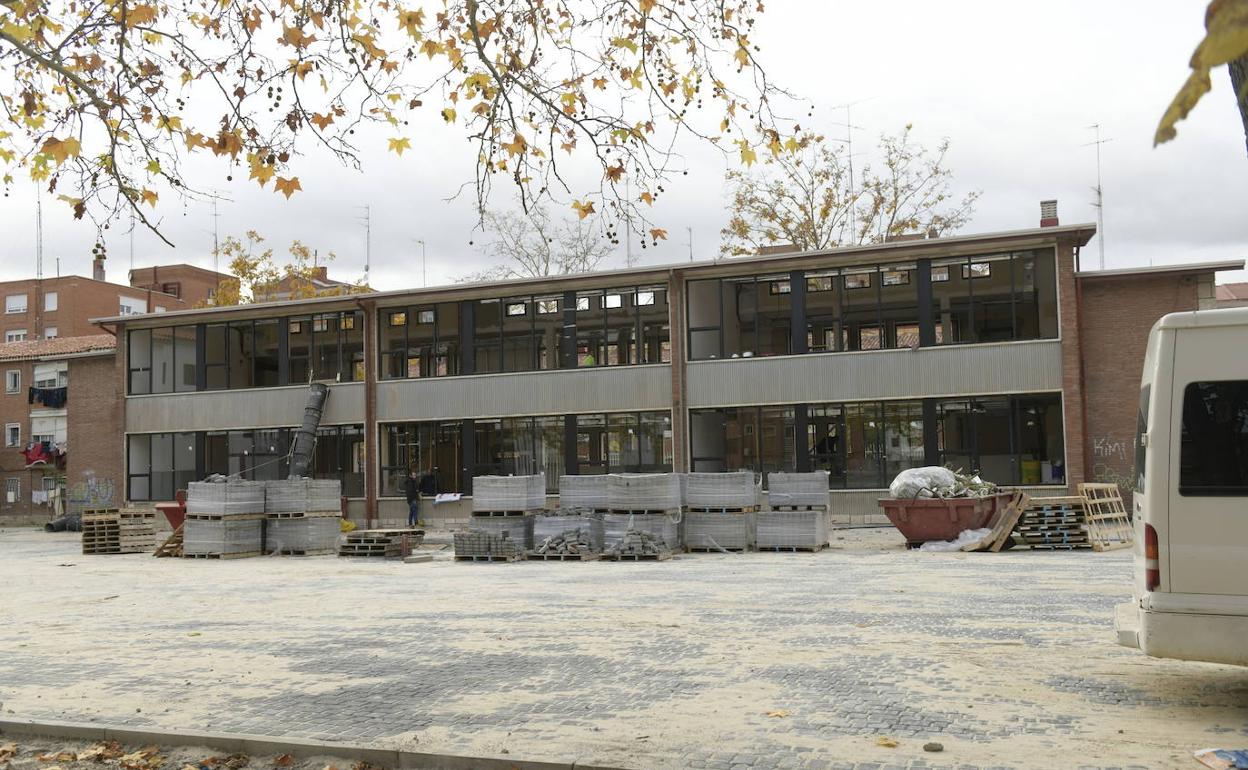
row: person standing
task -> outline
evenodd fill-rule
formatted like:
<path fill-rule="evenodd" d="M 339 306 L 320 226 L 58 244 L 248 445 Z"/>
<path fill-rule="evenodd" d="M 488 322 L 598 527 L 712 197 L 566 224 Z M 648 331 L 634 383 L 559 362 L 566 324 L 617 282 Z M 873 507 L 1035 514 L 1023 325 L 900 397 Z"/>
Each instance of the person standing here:
<path fill-rule="evenodd" d="M 415 467 L 409 469 L 409 474 L 404 484 L 406 497 L 409 508 L 408 527 L 414 527 L 418 524 L 421 504 L 421 479 Z"/>

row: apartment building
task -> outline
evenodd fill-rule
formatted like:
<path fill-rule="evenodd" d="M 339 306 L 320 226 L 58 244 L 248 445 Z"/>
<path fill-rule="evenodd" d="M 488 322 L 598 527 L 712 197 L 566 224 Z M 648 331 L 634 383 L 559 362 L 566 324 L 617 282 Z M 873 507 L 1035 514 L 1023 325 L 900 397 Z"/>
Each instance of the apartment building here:
<path fill-rule="evenodd" d="M 116 340 L 111 334 L 90 335 L 18 342 L 0 345 L 0 369 L 4 374 L 5 389 L 0 397 L 0 423 L 5 431 L 0 461 L 0 523 L 45 522 L 60 512 L 119 505 L 122 495 L 123 463 L 117 444 L 123 425 L 119 407 L 122 401 L 121 384 L 115 376 Z"/>
<path fill-rule="evenodd" d="M 98 257 L 93 263 L 93 277 L 71 276 L 0 281 L 0 294 L 4 300 L 4 311 L 0 318 L 0 332 L 5 343 L 33 340 L 96 335 L 102 331 L 89 320 L 103 316 L 157 313 L 191 308 L 193 304 L 171 294 L 106 282 L 104 260 Z"/>
<path fill-rule="evenodd" d="M 128 275 L 130 286 L 154 293 L 175 297 L 182 301 L 185 307 L 202 307 L 211 305 L 224 282 L 238 280 L 231 275 L 186 264 L 171 264 L 131 269 Z"/>
<path fill-rule="evenodd" d="M 402 478 L 410 467 L 433 473 L 441 490 L 471 494 L 474 475 L 544 473 L 553 494 L 560 475 L 616 472 L 828 470 L 836 511 L 851 521 L 866 521 L 893 474 L 924 463 L 976 469 L 997 482 L 1060 495 L 1083 480 L 1129 478 L 1134 415 L 1146 330 L 1165 312 L 1213 304 L 1214 274 L 1243 267 L 1240 261 L 1092 273 L 1080 269 L 1080 250 L 1095 233 L 1092 225 L 1060 226 L 1053 217 L 1039 228 L 563 276 L 99 319 L 124 342 L 116 376 L 124 385 L 125 496 L 133 501 L 166 500 L 189 481 L 215 472 L 259 479 L 283 477 L 292 429 L 301 422 L 307 381 L 330 382 L 330 393 L 316 449 L 315 475 L 342 479 L 352 516 L 367 522 L 403 520 Z M 432 520 L 466 519 L 466 500 L 429 511 Z"/>

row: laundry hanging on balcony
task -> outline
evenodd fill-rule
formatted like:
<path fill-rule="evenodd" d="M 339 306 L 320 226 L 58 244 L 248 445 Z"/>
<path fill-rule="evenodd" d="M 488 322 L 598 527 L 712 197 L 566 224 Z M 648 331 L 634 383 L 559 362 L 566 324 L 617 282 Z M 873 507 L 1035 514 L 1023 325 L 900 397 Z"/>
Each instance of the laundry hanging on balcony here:
<path fill-rule="evenodd" d="M 67 402 L 67 387 L 47 388 L 30 387 L 28 391 L 28 404 L 33 404 L 37 402 L 48 408 L 55 409 L 63 408 Z"/>

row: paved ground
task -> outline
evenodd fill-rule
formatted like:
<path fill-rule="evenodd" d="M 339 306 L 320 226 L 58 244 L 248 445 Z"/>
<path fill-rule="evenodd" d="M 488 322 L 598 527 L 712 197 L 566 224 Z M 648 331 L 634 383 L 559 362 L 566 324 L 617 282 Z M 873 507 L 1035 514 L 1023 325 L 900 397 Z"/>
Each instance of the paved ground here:
<path fill-rule="evenodd" d="M 0 532 L 0 707 L 6 715 L 368 742 L 417 750 L 568 760 L 632 768 L 819 768 L 1172 767 L 1189 765 L 1198 747 L 1248 745 L 1248 669 L 1153 660 L 1113 643 L 1113 605 L 1129 596 L 1130 556 L 1126 553 L 927 554 L 903 551 L 891 530 L 841 532 L 836 548 L 819 554 L 696 555 L 660 563 L 403 564 L 335 559 L 159 560 L 144 556 L 82 556 L 74 536 L 9 530 Z M 930 739 L 945 745 L 939 755 L 922 751 Z M 897 740 L 895 749 L 876 745 L 879 736 Z"/>

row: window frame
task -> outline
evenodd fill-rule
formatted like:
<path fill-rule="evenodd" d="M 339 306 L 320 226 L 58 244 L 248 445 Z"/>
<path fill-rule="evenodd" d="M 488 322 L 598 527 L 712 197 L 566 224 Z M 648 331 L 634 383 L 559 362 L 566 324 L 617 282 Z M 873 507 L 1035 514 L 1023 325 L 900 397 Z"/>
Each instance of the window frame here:
<path fill-rule="evenodd" d="M 20 393 L 22 388 L 22 369 L 7 369 L 5 375 L 5 393 L 11 395 Z"/>
<path fill-rule="evenodd" d="M 6 448 L 21 448 L 22 444 L 22 427 L 21 423 L 5 423 L 5 444 Z M 11 437 L 16 430 L 16 438 L 12 439 Z"/>

